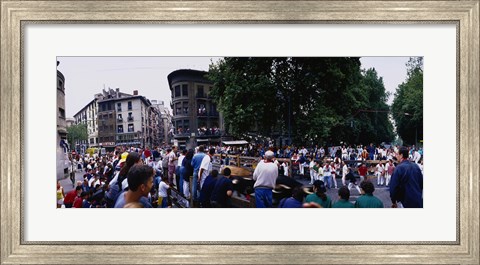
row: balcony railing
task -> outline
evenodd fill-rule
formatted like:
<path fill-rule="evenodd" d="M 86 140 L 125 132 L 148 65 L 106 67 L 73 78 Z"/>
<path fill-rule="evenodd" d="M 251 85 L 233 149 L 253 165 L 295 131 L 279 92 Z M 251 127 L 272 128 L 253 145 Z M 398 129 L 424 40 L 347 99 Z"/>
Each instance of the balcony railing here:
<path fill-rule="evenodd" d="M 133 121 L 135 119 L 132 117 L 128 117 L 128 121 Z"/>
<path fill-rule="evenodd" d="M 118 121 L 122 122 L 123 120 L 123 118 L 117 118 L 117 122 Z"/>

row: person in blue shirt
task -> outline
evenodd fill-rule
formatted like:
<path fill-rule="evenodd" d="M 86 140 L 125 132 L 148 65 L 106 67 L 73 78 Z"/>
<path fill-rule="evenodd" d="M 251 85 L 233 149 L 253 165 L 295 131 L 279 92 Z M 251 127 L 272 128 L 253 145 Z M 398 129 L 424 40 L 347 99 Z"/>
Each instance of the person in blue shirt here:
<path fill-rule="evenodd" d="M 211 208 L 210 200 L 212 195 L 212 192 L 217 182 L 218 172 L 217 170 L 212 170 L 211 174 L 207 176 L 202 187 L 200 194 L 200 198 L 199 198 L 202 208 Z"/>
<path fill-rule="evenodd" d="M 120 194 L 117 199 L 114 208 L 122 208 L 126 205 L 130 203 L 139 203 L 145 208 L 152 208 L 152 206 L 148 200 L 148 196 L 153 186 L 153 178 L 155 173 L 152 167 L 145 165 L 136 165 L 138 164 L 132 166 L 128 172 L 127 177 L 128 184 L 129 186 L 129 190 Z"/>
<path fill-rule="evenodd" d="M 231 172 L 230 168 L 227 167 L 223 169 L 223 177 L 219 177 L 216 182 L 215 186 L 213 189 L 211 196 L 211 206 L 215 208 L 231 208 L 232 206 L 230 199 L 233 193 L 233 184 L 230 178 Z M 212 173 L 217 170 L 213 170 Z M 205 188 L 205 183 L 204 186 Z"/>
<path fill-rule="evenodd" d="M 398 152 L 397 157 L 399 164 L 395 169 L 391 178 L 390 187 L 390 196 L 392 203 L 392 208 L 396 208 L 400 205 L 397 204 L 399 201 L 404 208 L 423 208 L 423 175 L 418 165 L 408 160 L 409 153 L 407 147 L 401 147 Z"/>
<path fill-rule="evenodd" d="M 302 208 L 303 204 L 304 193 L 301 187 L 295 187 L 292 192 L 292 196 L 288 198 L 285 198 L 281 200 L 278 207 L 281 208 Z"/>
<path fill-rule="evenodd" d="M 194 203 L 194 205 L 198 203 L 199 199 L 199 195 L 198 194 L 200 186 L 198 183 L 198 175 L 202 161 L 205 156 L 204 148 L 203 144 L 198 147 L 198 153 L 196 153 L 193 157 L 191 163 L 192 168 L 193 166 L 193 180 L 191 184 L 192 186 L 192 195 Z"/>

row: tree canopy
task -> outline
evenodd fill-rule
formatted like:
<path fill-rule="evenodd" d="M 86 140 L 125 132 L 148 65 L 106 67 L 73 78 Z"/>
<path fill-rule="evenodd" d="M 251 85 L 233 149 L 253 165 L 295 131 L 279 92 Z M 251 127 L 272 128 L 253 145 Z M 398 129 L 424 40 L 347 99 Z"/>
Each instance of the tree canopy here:
<path fill-rule="evenodd" d="M 423 138 L 423 57 L 410 58 L 407 64 L 407 77 L 406 81 L 399 85 L 396 91 L 392 107 L 393 118 L 394 118 L 398 135 L 399 135 L 406 144 L 415 144 Z"/>
<path fill-rule="evenodd" d="M 67 127 L 67 139 L 70 144 L 72 149 L 74 148 L 75 144 L 77 141 L 81 141 L 88 140 L 88 137 L 87 128 L 86 124 L 76 124 L 78 125 L 73 125 L 69 127 Z"/>
<path fill-rule="evenodd" d="M 390 141 L 393 137 L 393 128 L 388 118 L 388 106 L 386 102 L 388 95 L 385 90 L 382 80 L 373 68 L 362 72 L 359 58 L 293 57 L 270 58 L 264 57 L 227 57 L 210 65 L 209 78 L 215 83 L 211 94 L 223 115 L 228 133 L 235 136 L 240 136 L 248 132 L 255 132 L 265 136 L 284 137 L 291 136 L 293 142 L 298 144 L 329 143 L 335 144 L 341 141 L 350 143 Z M 379 110 L 384 112 L 370 112 Z"/>

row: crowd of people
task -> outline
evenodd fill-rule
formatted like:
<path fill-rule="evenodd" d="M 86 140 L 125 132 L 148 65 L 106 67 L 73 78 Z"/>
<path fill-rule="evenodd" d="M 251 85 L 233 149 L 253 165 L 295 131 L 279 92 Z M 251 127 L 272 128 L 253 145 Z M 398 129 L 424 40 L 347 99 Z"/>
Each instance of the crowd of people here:
<path fill-rule="evenodd" d="M 369 169 L 366 165 L 369 159 L 380 161 L 374 168 L 377 186 L 389 187 L 393 207 L 408 207 L 419 208 L 423 207 L 423 174 L 422 149 L 393 146 L 387 148 L 383 146 L 352 146 L 299 148 L 293 147 L 279 148 L 251 145 L 242 149 L 235 149 L 228 146 L 201 146 L 188 150 L 179 150 L 177 146 L 151 149 L 141 149 L 137 147 L 119 147 L 114 151 L 103 155 L 93 154 L 77 155 L 71 158 L 75 169 L 84 173 L 83 181 L 75 181 L 75 172 L 72 173 L 71 180 L 74 189 L 65 194 L 62 186 L 57 181 L 57 207 L 74 208 L 121 208 L 125 207 L 166 208 L 175 206 L 171 196 L 173 191 L 188 202 L 192 199 L 193 204 L 187 203 L 186 207 L 220 208 L 233 207 L 232 199 L 234 188 L 227 156 L 221 161 L 215 154 L 233 154 L 239 151 L 253 152 L 259 157 L 253 172 L 255 203 L 256 208 L 267 208 L 274 207 L 289 208 L 293 207 L 342 208 L 356 207 L 360 208 L 383 207 L 383 202 L 373 195 L 375 187 L 367 176 Z M 313 193 L 306 191 L 305 187 L 292 187 L 291 196 L 274 201 L 272 194 L 278 184 L 278 175 L 291 178 L 300 175 L 309 176 Z M 354 204 L 349 202 L 351 189 L 356 189 L 360 195 Z M 338 189 L 338 198 L 331 198 L 325 194 L 328 189 Z M 221 166 L 217 169 L 212 168 L 215 158 Z M 281 163 L 279 158 L 287 158 Z"/>

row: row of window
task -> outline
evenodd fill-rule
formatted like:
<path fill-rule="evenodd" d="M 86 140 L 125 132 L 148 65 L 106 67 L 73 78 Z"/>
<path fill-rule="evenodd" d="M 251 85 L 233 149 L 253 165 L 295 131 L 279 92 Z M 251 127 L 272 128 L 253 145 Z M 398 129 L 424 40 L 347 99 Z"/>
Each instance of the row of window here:
<path fill-rule="evenodd" d="M 188 97 L 188 84 L 181 84 L 183 85 L 178 85 L 174 86 L 174 97 Z M 202 85 L 197 85 L 197 92 L 196 97 L 203 98 L 209 96 L 205 93 L 204 86 Z M 212 89 L 212 87 L 209 88 Z"/>
<path fill-rule="evenodd" d="M 99 107 L 101 110 L 102 111 L 108 111 L 113 110 L 113 102 L 106 102 L 102 103 L 99 103 Z M 132 101 L 128 101 L 127 104 L 127 108 L 128 110 L 132 110 Z M 117 111 L 122 111 L 122 106 L 121 102 L 116 104 L 117 108 Z"/>

